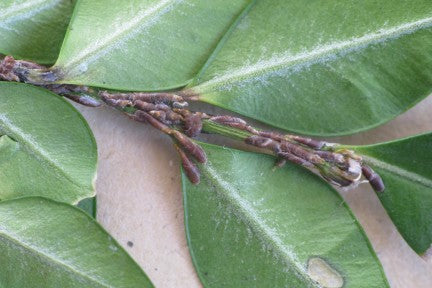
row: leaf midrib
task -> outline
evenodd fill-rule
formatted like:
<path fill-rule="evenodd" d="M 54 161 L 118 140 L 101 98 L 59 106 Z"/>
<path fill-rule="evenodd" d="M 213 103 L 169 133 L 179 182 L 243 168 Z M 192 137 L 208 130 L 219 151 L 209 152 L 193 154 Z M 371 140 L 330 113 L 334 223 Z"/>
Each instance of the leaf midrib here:
<path fill-rule="evenodd" d="M 15 125 L 13 123 L 5 114 L 0 114 L 0 123 L 2 123 L 1 128 L 3 130 L 5 130 L 5 134 L 12 137 L 19 143 L 21 143 L 29 149 L 33 153 L 28 153 L 31 155 L 33 154 L 38 156 L 38 158 L 42 159 L 50 166 L 60 174 L 68 181 L 74 186 L 78 188 L 83 193 L 85 185 L 76 182 L 74 178 L 68 174 L 62 166 L 49 157 L 49 153 L 45 151 L 42 147 L 35 145 L 21 129 Z"/>
<path fill-rule="evenodd" d="M 177 2 L 181 2 L 184 0 L 163 0 L 157 4 L 147 8 L 141 12 L 139 16 L 133 17 L 128 21 L 118 30 L 114 33 L 107 34 L 109 37 L 102 38 L 96 45 L 90 45 L 75 57 L 69 58 L 67 62 L 61 63 L 56 65 L 65 67 L 69 70 L 81 63 L 82 63 L 83 59 L 87 59 L 96 54 L 104 54 L 106 50 L 117 45 L 122 42 L 121 38 L 129 38 L 125 35 L 139 33 L 143 27 L 145 27 L 148 25 L 143 25 L 143 20 L 147 18 L 153 19 L 159 16 L 165 12 L 169 7 L 173 5 Z M 146 21 L 147 24 L 152 21 Z M 62 50 L 59 55 L 62 56 Z"/>
<path fill-rule="evenodd" d="M 413 22 L 405 23 L 401 25 L 376 32 L 363 35 L 363 36 L 351 39 L 347 41 L 337 42 L 332 43 L 322 46 L 315 47 L 306 52 L 300 53 L 293 55 L 281 55 L 247 66 L 225 72 L 223 76 L 216 77 L 207 81 L 203 82 L 196 87 L 200 90 L 210 87 L 219 86 L 220 83 L 228 84 L 241 81 L 241 80 L 259 76 L 286 68 L 300 66 L 308 65 L 320 62 L 326 62 L 333 59 L 339 53 L 349 53 L 368 46 L 384 42 L 390 39 L 398 38 L 399 36 L 413 34 L 418 31 L 424 29 L 432 28 L 432 17 L 428 17 Z"/>
<path fill-rule="evenodd" d="M 407 170 L 400 167 L 378 159 L 374 157 L 362 155 L 363 160 L 367 163 L 374 167 L 376 167 L 396 175 L 413 182 L 415 182 L 429 188 L 432 188 L 432 180 L 426 178 L 416 173 Z"/>
<path fill-rule="evenodd" d="M 45 252 L 46 251 L 40 251 L 33 247 L 32 245 L 6 234 L 9 231 L 1 229 L 0 232 L 0 238 L 3 237 L 3 238 L 20 247 L 22 247 L 31 253 L 39 255 L 43 258 L 47 259 L 51 262 L 57 263 L 60 266 L 65 268 L 65 271 L 70 271 L 74 274 L 78 275 L 93 282 L 98 284 L 103 287 L 109 288 L 113 287 L 108 284 L 99 281 L 99 280 L 92 277 L 90 275 L 82 274 L 82 272 L 75 269 L 75 267 L 71 266 L 64 262 L 60 259 L 53 257 L 53 255 Z"/>
<path fill-rule="evenodd" d="M 319 285 L 309 277 L 302 264 L 295 257 L 295 252 L 284 249 L 284 245 L 281 239 L 273 233 L 269 232 L 273 230 L 260 220 L 259 217 L 253 217 L 249 211 L 253 211 L 253 208 L 247 207 L 249 206 L 241 197 L 236 191 L 237 189 L 227 182 L 223 180 L 221 176 L 219 176 L 216 170 L 212 167 L 211 163 L 207 163 L 204 168 L 210 178 L 222 189 L 228 192 L 223 194 L 223 196 L 234 209 L 242 214 L 243 220 L 247 223 L 253 223 L 257 225 L 250 225 L 250 229 L 257 230 L 257 235 L 263 238 L 262 241 L 265 241 L 270 244 L 275 252 L 276 252 L 289 262 L 302 278 L 314 287 L 320 288 L 322 286 Z M 273 235 L 273 239 L 271 235 Z"/>

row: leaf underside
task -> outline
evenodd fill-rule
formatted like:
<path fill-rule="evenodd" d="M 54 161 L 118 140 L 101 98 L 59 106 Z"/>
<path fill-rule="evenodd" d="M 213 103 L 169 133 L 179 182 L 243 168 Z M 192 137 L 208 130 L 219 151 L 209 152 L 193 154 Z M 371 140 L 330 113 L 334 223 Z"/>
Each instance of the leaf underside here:
<path fill-rule="evenodd" d="M 45 287 L 80 288 L 87 287 L 91 288 L 104 287 L 153 287 L 149 279 L 114 239 L 109 236 L 98 224 L 81 210 L 68 205 L 37 197 L 6 201 L 0 204 L 0 258 L 3 262 L 0 266 L 0 287 L 19 287 L 34 288 Z"/>
<path fill-rule="evenodd" d="M 42 196 L 64 202 L 75 203 L 84 198 L 94 196 L 94 180 L 96 175 L 97 153 L 96 145 L 93 135 L 84 119 L 72 105 L 62 98 L 46 90 L 25 84 L 0 82 L 0 136 L 0 189 L 0 199 L 2 200 L 26 196 Z"/>
<path fill-rule="evenodd" d="M 432 168 L 432 134 L 425 134 L 417 136 L 391 142 L 368 146 L 353 147 L 356 151 L 364 155 L 364 160 L 377 171 L 383 179 L 386 187 L 385 191 L 379 194 L 382 203 L 389 215 L 401 234 L 408 243 L 417 253 L 421 254 L 431 247 L 432 241 Z"/>
<path fill-rule="evenodd" d="M 183 182 L 187 236 L 194 263 L 205 287 L 316 287 L 318 282 L 323 287 L 383 287 L 388 287 L 381 267 L 363 231 L 337 192 L 312 173 L 306 173 L 303 169 L 293 165 L 288 165 L 284 169 L 273 170 L 274 160 L 267 156 L 202 144 L 209 158 L 208 164 L 201 166 L 202 176 L 201 184 L 197 186 L 189 183 L 185 177 Z"/>
<path fill-rule="evenodd" d="M 201 95 L 201 100 L 284 129 L 306 134 L 321 135 L 334 135 L 349 134 L 374 127 L 396 117 L 432 92 L 432 6 L 430 0 L 361 1 L 349 0 L 327 1 L 276 0 L 272 1 L 258 1 L 231 30 L 221 43 L 189 88 Z"/>

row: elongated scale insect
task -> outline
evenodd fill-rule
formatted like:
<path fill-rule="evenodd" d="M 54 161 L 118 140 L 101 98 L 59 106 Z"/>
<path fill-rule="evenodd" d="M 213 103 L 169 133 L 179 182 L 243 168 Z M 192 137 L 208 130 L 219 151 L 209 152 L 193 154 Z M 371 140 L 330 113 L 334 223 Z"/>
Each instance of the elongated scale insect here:
<path fill-rule="evenodd" d="M 362 166 L 362 172 L 364 176 L 369 182 L 373 189 L 377 192 L 382 192 L 385 190 L 385 186 L 381 177 L 370 167 L 364 164 Z"/>
<path fill-rule="evenodd" d="M 210 118 L 211 121 L 222 124 L 229 123 L 236 123 L 247 124 L 247 122 L 240 118 L 235 117 L 231 116 L 214 116 Z"/>
<path fill-rule="evenodd" d="M 84 95 L 66 94 L 60 94 L 63 96 L 73 101 L 85 106 L 92 107 L 99 107 L 102 103 L 98 101 L 92 97 Z"/>
<path fill-rule="evenodd" d="M 11 81 L 20 82 L 20 78 L 13 72 L 16 62 L 14 58 L 10 56 L 7 56 L 1 61 L 0 66 L 0 78 L 7 81 Z"/>
<path fill-rule="evenodd" d="M 202 119 L 207 119 L 218 124 L 246 131 L 252 134 L 243 141 L 247 144 L 269 150 L 279 159 L 278 166 L 282 166 L 288 161 L 312 169 L 316 169 L 324 179 L 337 186 L 344 187 L 354 187 L 361 182 L 362 174 L 368 180 L 375 191 L 380 192 L 385 189 L 382 179 L 368 165 L 362 165 L 362 157 L 347 149 L 335 150 L 322 150 L 324 146 L 332 147 L 326 142 L 296 135 L 282 134 L 275 132 L 260 131 L 247 124 L 243 119 L 232 116 L 213 116 L 198 112 L 192 112 L 184 108 L 187 104 L 180 95 L 165 93 L 135 93 L 125 94 L 121 93 L 113 94 L 106 92 L 101 92 L 101 98 L 106 102 L 118 107 L 130 106 L 138 109 L 132 117 L 137 121 L 146 122 L 174 138 L 176 142 L 175 146 L 180 156 L 185 173 L 192 183 L 198 183 L 200 176 L 198 169 L 192 159 L 204 164 L 207 160 L 204 150 L 189 137 L 195 137 L 200 134 L 203 126 Z M 171 127 L 171 125 L 183 125 L 183 133 Z M 59 87 L 64 90 L 68 87 Z"/>
<path fill-rule="evenodd" d="M 174 138 L 175 138 L 185 151 L 195 158 L 198 162 L 202 163 L 206 163 L 207 161 L 207 157 L 204 151 L 199 145 L 195 143 L 189 138 L 183 134 L 178 131 L 174 130 L 170 133 Z"/>
<path fill-rule="evenodd" d="M 307 161 L 292 154 L 284 152 L 281 152 L 277 154 L 277 155 L 285 160 L 287 160 L 293 163 L 310 168 L 313 168 L 314 166 L 313 164 Z"/>
<path fill-rule="evenodd" d="M 294 140 L 299 143 L 312 148 L 315 149 L 320 149 L 324 146 L 326 142 L 313 139 L 299 136 L 294 135 L 290 135 L 290 138 Z"/>
<path fill-rule="evenodd" d="M 259 148 L 266 148 L 271 150 L 277 154 L 281 151 L 280 143 L 277 142 L 271 139 L 255 135 L 254 135 L 245 139 L 245 143 L 248 144 L 252 145 Z"/>
<path fill-rule="evenodd" d="M 198 136 L 201 132 L 202 128 L 202 120 L 200 115 L 194 113 L 189 115 L 184 118 L 184 131 L 186 135 L 190 137 L 194 137 Z"/>
<path fill-rule="evenodd" d="M 313 164 L 317 164 L 318 165 L 322 164 L 326 161 L 319 156 L 307 150 L 300 146 L 291 143 L 287 141 L 283 141 L 281 144 L 281 149 L 283 152 L 287 152 L 292 154 L 305 160 Z"/>
<path fill-rule="evenodd" d="M 181 160 L 182 166 L 186 175 L 191 183 L 196 184 L 200 183 L 200 172 L 196 165 L 193 162 L 187 155 L 179 146 L 174 144 L 175 147 L 179 155 Z"/>

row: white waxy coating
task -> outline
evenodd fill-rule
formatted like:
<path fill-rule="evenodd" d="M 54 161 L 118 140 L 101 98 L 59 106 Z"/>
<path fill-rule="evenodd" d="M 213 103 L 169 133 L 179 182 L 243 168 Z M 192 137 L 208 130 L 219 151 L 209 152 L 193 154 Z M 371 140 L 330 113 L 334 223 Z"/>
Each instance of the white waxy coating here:
<path fill-rule="evenodd" d="M 321 286 L 325 288 L 338 288 L 343 287 L 344 281 L 341 275 L 326 262 L 323 259 L 316 257 L 308 259 L 308 263 L 307 272 L 311 279 L 315 281 Z"/>

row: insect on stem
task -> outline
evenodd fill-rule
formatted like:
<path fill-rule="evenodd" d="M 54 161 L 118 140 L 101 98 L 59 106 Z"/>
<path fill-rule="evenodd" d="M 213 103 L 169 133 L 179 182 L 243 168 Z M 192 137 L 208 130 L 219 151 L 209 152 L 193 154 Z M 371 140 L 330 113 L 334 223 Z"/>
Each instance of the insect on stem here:
<path fill-rule="evenodd" d="M 147 123 L 171 137 L 180 157 L 185 172 L 192 183 L 199 183 L 200 174 L 197 167 L 192 159 L 200 163 L 206 163 L 207 158 L 203 149 L 190 138 L 199 136 L 203 132 L 215 133 L 237 139 L 241 139 L 248 145 L 266 150 L 278 158 L 278 166 L 282 167 L 288 161 L 316 171 L 329 182 L 339 187 L 354 187 L 360 183 L 362 176 L 368 181 L 375 191 L 380 192 L 384 191 L 385 187 L 381 177 L 370 167 L 363 163 L 363 159 L 352 151 L 345 149 L 337 149 L 337 145 L 314 139 L 296 135 L 257 130 L 241 118 L 225 115 L 208 115 L 204 113 L 188 110 L 188 101 L 198 100 L 199 96 L 188 90 L 184 91 L 151 93 L 140 92 L 124 93 L 113 93 L 106 91 L 99 91 L 97 95 L 98 99 L 89 95 L 96 92 L 86 86 L 55 84 L 60 74 L 36 63 L 16 59 L 7 55 L 0 63 L 0 80 L 23 82 L 46 88 L 59 95 L 64 96 L 83 105 L 96 107 L 101 104 L 100 99 L 108 105 L 121 110 L 126 113 L 134 120 Z M 206 131 L 203 125 L 204 120 L 213 123 L 213 129 Z"/>

